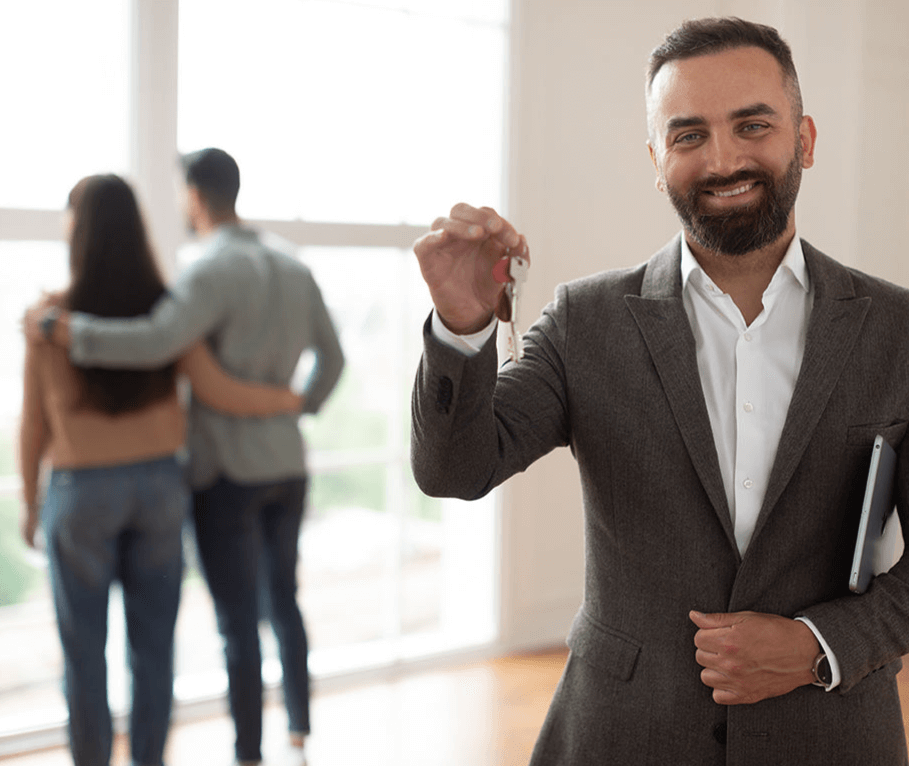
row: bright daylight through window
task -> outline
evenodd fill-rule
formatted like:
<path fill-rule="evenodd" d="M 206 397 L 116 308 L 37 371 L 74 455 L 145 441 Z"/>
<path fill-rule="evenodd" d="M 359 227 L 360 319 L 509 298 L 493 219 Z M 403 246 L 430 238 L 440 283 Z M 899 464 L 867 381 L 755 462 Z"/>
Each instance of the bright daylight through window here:
<path fill-rule="evenodd" d="M 136 182 L 137 167 L 176 166 L 175 157 L 135 138 L 137 115 L 149 115 L 170 134 L 158 143 L 184 152 L 215 145 L 230 151 L 241 168 L 240 216 L 276 236 L 312 269 L 339 333 L 348 364 L 338 387 L 319 416 L 302 420 L 313 482 L 300 547 L 301 602 L 310 635 L 312 672 L 319 677 L 480 644 L 495 638 L 495 522 L 491 498 L 473 504 L 428 499 L 416 489 L 409 470 L 409 393 L 430 301 L 408 244 L 440 213 L 462 198 L 502 208 L 508 36 L 508 0 L 131 0 L 32 0 L 0 5 L 0 64 L 18 75 L 0 84 L 6 108 L 29 119 L 8 121 L 0 151 L 0 254 L 7 276 L 0 288 L 0 349 L 6 362 L 0 370 L 0 749 L 12 732 L 63 722 L 60 655 L 42 555 L 26 548 L 19 537 L 15 440 L 21 395 L 23 344 L 18 325 L 22 312 L 41 292 L 66 285 L 68 265 L 60 220 L 68 189 L 85 174 L 115 171 Z M 224 690 L 223 659 L 207 590 L 195 567 L 190 544 L 178 628 L 176 693 L 179 704 Z M 110 697 L 116 711 L 127 700 L 121 604 L 114 594 L 108 643 Z M 153 231 L 157 241 L 185 243 L 158 256 L 175 273 L 198 251 L 178 227 L 176 213 L 146 208 L 148 219 L 174 221 L 174 232 Z M 158 65 L 176 56 L 176 99 L 133 90 L 148 62 Z M 141 35 L 135 20 L 167 6 L 178 23 Z M 272 637 L 263 630 L 266 681 L 275 682 L 281 673 Z M 451 93 L 467 94 L 470 109 L 451 109 Z M 136 55 L 137 40 L 153 49 Z"/>

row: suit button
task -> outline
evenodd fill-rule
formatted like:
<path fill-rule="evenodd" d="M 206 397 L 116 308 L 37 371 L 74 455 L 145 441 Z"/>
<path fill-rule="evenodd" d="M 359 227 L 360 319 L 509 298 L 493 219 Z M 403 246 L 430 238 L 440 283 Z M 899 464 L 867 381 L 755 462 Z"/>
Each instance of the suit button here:
<path fill-rule="evenodd" d="M 715 725 L 712 732 L 715 740 L 722 745 L 725 745 L 727 741 L 727 726 L 726 722 L 722 722 Z"/>
<path fill-rule="evenodd" d="M 436 411 L 442 414 L 448 414 L 453 398 L 453 382 L 449 377 L 444 376 L 439 379 L 436 404 Z"/>

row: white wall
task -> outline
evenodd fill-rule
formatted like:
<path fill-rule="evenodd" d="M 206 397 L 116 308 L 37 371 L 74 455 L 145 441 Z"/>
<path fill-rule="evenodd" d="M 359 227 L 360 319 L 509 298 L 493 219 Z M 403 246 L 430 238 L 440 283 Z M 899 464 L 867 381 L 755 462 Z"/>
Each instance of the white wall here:
<path fill-rule="evenodd" d="M 649 53 L 682 19 L 705 15 L 737 15 L 776 26 L 791 44 L 801 80 L 806 112 L 815 118 L 819 132 L 815 167 L 805 173 L 797 211 L 799 234 L 841 261 L 909 286 L 909 90 L 909 4 L 904 0 L 753 0 L 749 2 L 693 0 L 514 0 L 513 78 L 509 216 L 530 241 L 532 262 L 523 316 L 533 318 L 552 297 L 555 284 L 590 272 L 642 262 L 680 229 L 668 201 L 654 189 L 654 173 L 647 153 L 643 95 L 644 70 Z M 567 450 L 559 450 L 502 488 L 502 636 L 505 646 L 524 647 L 562 641 L 583 593 L 583 536 L 580 495 L 574 462 Z"/>

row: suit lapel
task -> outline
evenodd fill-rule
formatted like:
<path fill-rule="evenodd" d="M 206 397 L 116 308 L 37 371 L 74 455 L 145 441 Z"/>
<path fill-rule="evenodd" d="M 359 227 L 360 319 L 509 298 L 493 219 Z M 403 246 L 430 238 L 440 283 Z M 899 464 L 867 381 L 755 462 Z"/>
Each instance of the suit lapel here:
<path fill-rule="evenodd" d="M 803 360 L 770 476 L 767 490 L 753 536 L 758 535 L 783 491 L 790 480 L 811 438 L 861 330 L 871 302 L 871 298 L 856 298 L 849 273 L 844 267 L 820 253 L 803 240 L 802 245 L 815 296 L 807 332 Z"/>
<path fill-rule="evenodd" d="M 677 238 L 654 256 L 646 266 L 640 296 L 626 295 L 626 303 L 639 328 L 652 358 L 691 460 L 733 548 L 737 554 L 734 532 L 697 365 L 695 341 L 681 297 L 680 242 Z"/>
<path fill-rule="evenodd" d="M 738 552 L 697 365 L 695 342 L 681 297 L 680 240 L 675 239 L 648 262 L 639 296 L 626 296 L 626 303 L 647 345 L 692 462 L 734 550 Z M 856 298 L 849 273 L 843 266 L 822 254 L 803 240 L 802 247 L 815 295 L 807 333 L 803 359 L 754 535 L 758 535 L 794 472 L 811 438 L 864 323 L 870 304 L 870 298 Z"/>

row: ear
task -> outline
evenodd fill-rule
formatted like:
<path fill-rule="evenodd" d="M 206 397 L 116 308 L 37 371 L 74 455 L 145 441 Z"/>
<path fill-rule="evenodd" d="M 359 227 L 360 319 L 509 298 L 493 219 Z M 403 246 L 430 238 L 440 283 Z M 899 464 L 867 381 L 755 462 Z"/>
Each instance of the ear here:
<path fill-rule="evenodd" d="M 648 141 L 647 145 L 651 161 L 657 172 L 657 176 L 655 182 L 655 186 L 658 191 L 662 193 L 666 191 L 665 185 L 658 163 L 655 151 L 650 141 Z"/>
<path fill-rule="evenodd" d="M 204 207 L 204 201 L 200 192 L 196 186 L 187 184 L 185 187 L 186 197 L 189 208 L 193 210 L 197 210 Z"/>
<path fill-rule="evenodd" d="M 802 165 L 803 169 L 807 169 L 813 166 L 814 162 L 814 152 L 816 144 L 817 134 L 816 126 L 812 117 L 803 115 L 799 128 L 799 138 L 801 143 L 803 155 L 802 160 Z"/>

